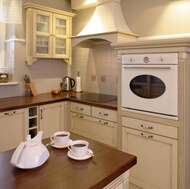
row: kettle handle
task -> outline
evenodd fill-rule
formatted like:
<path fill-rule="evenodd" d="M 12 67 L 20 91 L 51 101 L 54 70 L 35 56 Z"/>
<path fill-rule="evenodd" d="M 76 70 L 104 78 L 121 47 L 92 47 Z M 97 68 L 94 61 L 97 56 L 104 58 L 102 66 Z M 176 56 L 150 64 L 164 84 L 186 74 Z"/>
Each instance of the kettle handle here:
<path fill-rule="evenodd" d="M 27 142 L 21 142 L 20 144 L 16 149 L 13 154 L 10 162 L 12 165 L 17 166 L 17 162 L 20 155 L 26 143 Z"/>
<path fill-rule="evenodd" d="M 75 85 L 75 80 L 71 78 L 70 79 L 71 83 L 71 87 L 72 89 Z"/>

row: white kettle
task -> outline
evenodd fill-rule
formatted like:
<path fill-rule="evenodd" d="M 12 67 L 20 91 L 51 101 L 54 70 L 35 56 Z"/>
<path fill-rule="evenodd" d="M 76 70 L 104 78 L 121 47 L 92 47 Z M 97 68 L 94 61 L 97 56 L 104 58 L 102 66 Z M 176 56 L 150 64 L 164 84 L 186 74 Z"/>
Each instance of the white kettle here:
<path fill-rule="evenodd" d="M 20 144 L 16 149 L 13 154 L 10 162 L 13 166 L 24 169 L 29 169 L 38 167 L 45 163 L 46 161 L 49 157 L 49 152 L 46 147 L 42 144 L 42 137 L 43 131 L 39 131 L 38 133 L 33 139 L 29 138 L 28 138 L 26 142 L 21 142 Z"/>

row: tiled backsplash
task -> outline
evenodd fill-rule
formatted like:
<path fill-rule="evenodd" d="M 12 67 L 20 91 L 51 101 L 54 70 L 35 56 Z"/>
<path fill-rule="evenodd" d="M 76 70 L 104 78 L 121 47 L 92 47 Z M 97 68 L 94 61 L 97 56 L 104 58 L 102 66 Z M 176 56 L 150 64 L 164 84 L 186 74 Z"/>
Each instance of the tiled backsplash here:
<path fill-rule="evenodd" d="M 117 57 L 117 51 L 111 47 L 109 43 L 104 43 L 106 44 L 95 44 L 92 48 L 78 47 L 77 46 L 73 48 L 73 54 L 72 75 L 75 80 L 76 77 L 79 70 L 80 74 L 82 81 L 82 89 L 83 91 L 99 93 L 117 95 L 117 78 L 118 74 Z"/>

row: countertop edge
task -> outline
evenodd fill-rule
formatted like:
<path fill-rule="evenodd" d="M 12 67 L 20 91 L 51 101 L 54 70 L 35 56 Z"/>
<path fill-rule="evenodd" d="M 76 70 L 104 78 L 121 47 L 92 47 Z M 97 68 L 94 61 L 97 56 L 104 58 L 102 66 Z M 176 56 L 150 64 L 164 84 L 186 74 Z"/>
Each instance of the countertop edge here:
<path fill-rule="evenodd" d="M 13 97 L 3 98 L 0 99 L 0 113 L 2 112 L 15 110 L 17 109 L 28 108 L 28 107 L 44 105 L 54 103 L 62 102 L 67 101 L 79 103 L 104 108 L 108 109 L 117 110 L 117 100 L 101 103 L 99 103 L 88 101 L 76 99 L 72 98 L 73 95 L 77 93 L 73 92 L 64 92 L 59 95 L 53 95 L 50 93 L 46 93 L 40 94 L 37 96 L 32 96 L 28 97 L 24 96 Z"/>

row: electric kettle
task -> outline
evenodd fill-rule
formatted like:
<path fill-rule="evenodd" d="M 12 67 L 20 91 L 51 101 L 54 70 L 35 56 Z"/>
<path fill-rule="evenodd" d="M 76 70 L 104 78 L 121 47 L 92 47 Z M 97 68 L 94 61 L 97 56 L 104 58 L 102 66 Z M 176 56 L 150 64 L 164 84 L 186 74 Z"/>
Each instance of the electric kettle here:
<path fill-rule="evenodd" d="M 19 146 L 16 149 L 13 154 L 10 163 L 14 166 L 23 169 L 29 169 L 38 167 L 45 163 L 47 159 L 48 159 L 50 154 L 46 147 L 42 144 L 42 137 L 43 131 L 39 131 L 37 135 L 32 139 L 31 139 L 30 135 L 27 135 L 27 139 L 26 142 L 21 142 Z"/>
<path fill-rule="evenodd" d="M 63 78 L 62 83 L 62 90 L 64 91 L 68 91 L 72 90 L 72 89 L 75 85 L 75 80 L 71 78 L 68 76 L 67 76 Z"/>

